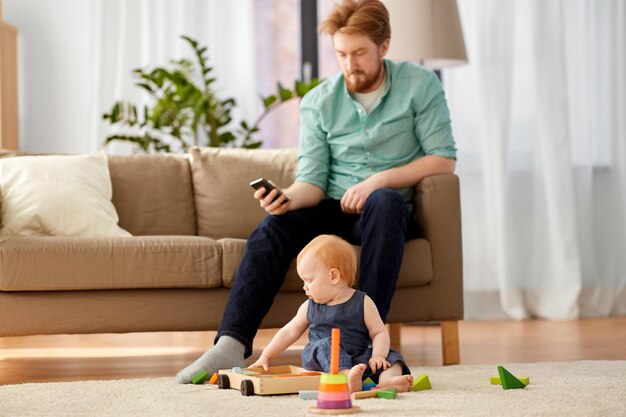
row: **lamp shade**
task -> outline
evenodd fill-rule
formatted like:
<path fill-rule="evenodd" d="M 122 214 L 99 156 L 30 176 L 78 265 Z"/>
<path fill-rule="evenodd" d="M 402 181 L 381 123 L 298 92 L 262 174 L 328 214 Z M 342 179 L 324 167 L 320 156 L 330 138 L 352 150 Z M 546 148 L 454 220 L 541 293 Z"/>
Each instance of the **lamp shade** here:
<path fill-rule="evenodd" d="M 390 15 L 391 35 L 390 48 L 387 55 L 389 59 L 411 61 L 432 69 L 439 69 L 468 62 L 456 0 L 384 0 Z"/>

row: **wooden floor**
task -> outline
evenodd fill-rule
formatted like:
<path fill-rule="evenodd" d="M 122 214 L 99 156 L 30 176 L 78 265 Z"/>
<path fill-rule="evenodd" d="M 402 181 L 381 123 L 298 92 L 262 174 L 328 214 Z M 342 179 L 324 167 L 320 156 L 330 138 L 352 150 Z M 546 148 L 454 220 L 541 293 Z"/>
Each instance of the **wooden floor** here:
<path fill-rule="evenodd" d="M 172 376 L 211 346 L 215 332 L 174 332 L 166 333 L 36 336 L 0 338 L 0 384 L 10 384 L 32 382 Z M 511 362 L 591 360 L 626 360 L 626 317 L 611 319 L 571 321 L 481 322 L 460 322 L 461 364 L 497 364 Z M 406 325 L 402 327 L 401 351 L 409 366 L 439 366 L 441 362 L 441 345 L 439 327 L 430 325 Z M 303 338 L 292 348 L 275 360 L 272 364 L 298 364 L 302 347 L 307 341 Z M 271 337 L 275 330 L 261 330 L 255 341 L 255 350 L 250 360 L 254 360 Z"/>

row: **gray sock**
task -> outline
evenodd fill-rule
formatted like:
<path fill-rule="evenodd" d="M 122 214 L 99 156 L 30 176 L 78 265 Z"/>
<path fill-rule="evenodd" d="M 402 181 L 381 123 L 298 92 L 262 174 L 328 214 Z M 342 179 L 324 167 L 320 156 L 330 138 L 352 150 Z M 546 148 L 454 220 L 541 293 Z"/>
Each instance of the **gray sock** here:
<path fill-rule="evenodd" d="M 183 384 L 191 383 L 192 377 L 201 370 L 205 369 L 210 377 L 216 372 L 221 369 L 229 369 L 233 367 L 245 367 L 244 359 L 245 347 L 241 342 L 229 336 L 221 336 L 216 344 L 199 358 L 191 364 L 179 372 L 176 377 L 176 382 Z"/>

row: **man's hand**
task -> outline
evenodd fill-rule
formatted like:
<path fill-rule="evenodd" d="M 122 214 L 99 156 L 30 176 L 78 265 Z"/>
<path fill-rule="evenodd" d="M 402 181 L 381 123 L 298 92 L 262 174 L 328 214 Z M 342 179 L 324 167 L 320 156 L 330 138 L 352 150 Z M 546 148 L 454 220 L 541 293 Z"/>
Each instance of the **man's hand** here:
<path fill-rule="evenodd" d="M 267 372 L 269 369 L 269 358 L 265 357 L 266 356 L 261 355 L 257 361 L 248 367 L 249 368 L 256 368 L 261 367 Z"/>
<path fill-rule="evenodd" d="M 276 196 L 283 191 L 277 188 L 273 190 L 264 197 L 266 190 L 265 188 L 259 188 L 254 194 L 255 199 L 259 200 L 261 207 L 268 213 L 272 215 L 281 215 L 287 212 L 289 208 L 291 201 L 286 201 L 287 197 L 284 192 L 277 199 Z M 275 186 L 274 182 L 271 184 Z M 274 202 L 274 197 L 276 199 Z"/>
<path fill-rule="evenodd" d="M 360 214 L 362 211 L 366 201 L 370 194 L 380 187 L 374 175 L 372 176 L 362 182 L 347 189 L 340 202 L 341 204 L 342 211 L 347 214 Z"/>
<path fill-rule="evenodd" d="M 374 174 L 362 182 L 354 186 L 347 189 L 341 200 L 341 207 L 344 213 L 349 214 L 360 214 L 369 195 L 374 191 L 381 188 L 386 188 L 397 189 L 411 187 L 418 183 L 425 177 L 438 174 L 453 173 L 456 163 L 454 159 L 432 155 L 428 155 L 418 158 L 400 167 L 393 168 L 378 172 Z"/>
<path fill-rule="evenodd" d="M 372 373 L 376 373 L 377 369 L 382 369 L 384 370 L 391 366 L 389 362 L 383 356 L 375 355 L 377 356 L 372 356 L 372 357 L 369 361 L 369 365 L 372 371 Z"/>

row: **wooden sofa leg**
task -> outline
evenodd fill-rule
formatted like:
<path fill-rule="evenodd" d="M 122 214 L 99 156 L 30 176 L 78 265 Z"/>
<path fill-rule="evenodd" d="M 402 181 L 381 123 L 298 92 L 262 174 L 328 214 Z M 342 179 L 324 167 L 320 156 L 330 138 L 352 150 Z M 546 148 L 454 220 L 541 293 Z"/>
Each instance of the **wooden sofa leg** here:
<path fill-rule="evenodd" d="M 400 349 L 401 345 L 401 333 L 402 323 L 392 323 L 387 325 L 388 331 L 390 338 L 390 345 L 398 350 Z"/>
<path fill-rule="evenodd" d="M 441 330 L 443 365 L 451 365 L 460 363 L 460 354 L 458 330 L 458 321 L 441 321 Z"/>

